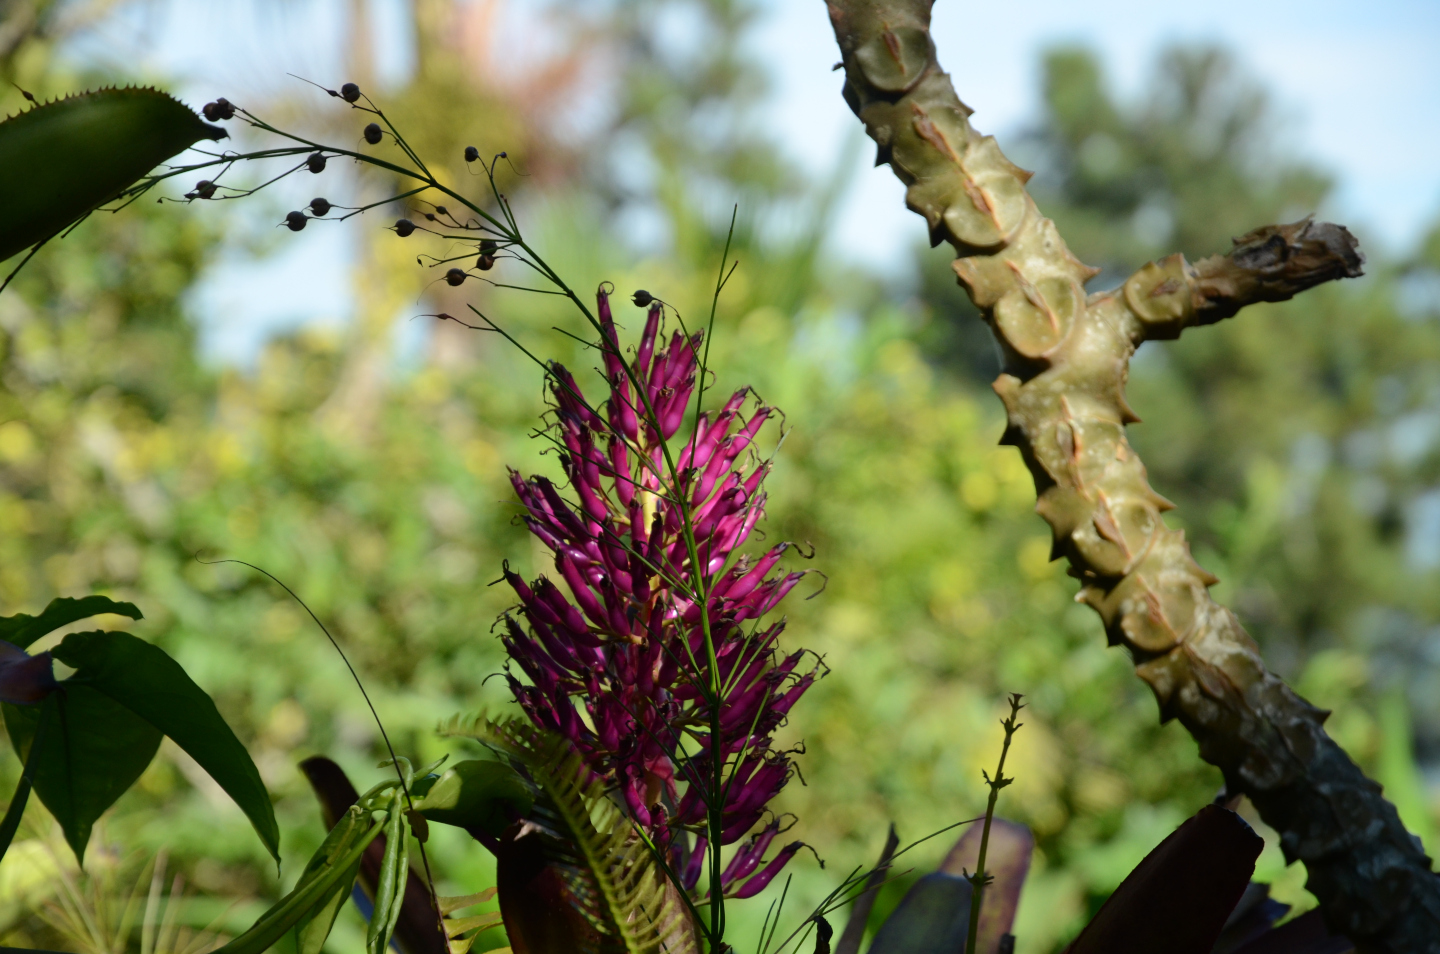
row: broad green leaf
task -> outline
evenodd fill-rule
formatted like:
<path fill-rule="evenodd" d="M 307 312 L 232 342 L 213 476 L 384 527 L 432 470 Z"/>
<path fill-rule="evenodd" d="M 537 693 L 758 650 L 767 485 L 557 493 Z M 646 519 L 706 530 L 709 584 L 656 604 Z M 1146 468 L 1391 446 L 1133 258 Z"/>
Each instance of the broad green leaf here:
<path fill-rule="evenodd" d="M 896 909 L 879 929 L 869 950 L 869 954 L 953 954 L 964 950 L 967 935 L 972 888 L 965 878 L 937 872 L 923 877 L 912 886 Z"/>
<path fill-rule="evenodd" d="M 220 715 L 211 699 L 165 651 L 125 632 L 87 632 L 68 635 L 53 651 L 55 658 L 77 670 L 65 685 L 92 688 L 130 710 L 179 745 L 222 787 L 247 815 L 269 852 L 278 861 L 279 833 L 269 795 L 249 754 Z"/>
<path fill-rule="evenodd" d="M 38 730 L 44 725 L 33 768 L 34 792 L 61 825 L 65 838 L 82 864 L 93 824 L 138 778 L 156 754 L 162 735 L 150 723 L 96 689 L 85 685 L 71 685 L 66 681 L 39 706 L 3 706 L 7 730 L 15 748 L 22 758 L 28 758 Z"/>
<path fill-rule="evenodd" d="M 21 614 L 0 618 L 0 638 L 22 649 L 28 648 L 33 642 L 45 635 L 73 622 L 102 614 L 122 615 L 135 620 L 143 619 L 143 615 L 133 603 L 115 601 L 103 596 L 93 595 L 81 598 L 59 598 L 54 600 L 37 616 Z"/>
<path fill-rule="evenodd" d="M 463 828 L 475 828 L 497 837 L 509 826 L 514 818 L 526 816 L 533 803 L 533 798 L 524 782 L 510 765 L 497 761 L 468 760 L 457 763 L 444 773 L 416 804 L 416 809 L 428 820 Z"/>
<path fill-rule="evenodd" d="M 0 204 L 0 261 L 53 235 L 122 192 L 163 161 L 203 139 L 223 139 L 225 131 L 202 121 L 196 113 L 166 94 L 154 89 L 128 88 L 86 92 L 41 105 L 0 122 Z"/>

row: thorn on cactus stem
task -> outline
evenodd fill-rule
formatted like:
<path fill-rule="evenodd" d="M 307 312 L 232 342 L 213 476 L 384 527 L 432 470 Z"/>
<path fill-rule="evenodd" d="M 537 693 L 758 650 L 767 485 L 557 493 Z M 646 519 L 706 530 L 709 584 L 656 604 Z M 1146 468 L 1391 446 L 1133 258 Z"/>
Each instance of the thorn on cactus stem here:
<path fill-rule="evenodd" d="M 479 157 L 479 153 L 477 148 L 473 146 L 466 146 L 464 152 L 464 158 L 467 163 L 475 162 Z"/>
<path fill-rule="evenodd" d="M 297 232 L 304 229 L 308 220 L 306 216 L 300 211 L 290 211 L 285 218 L 285 225 L 292 231 Z"/>
<path fill-rule="evenodd" d="M 632 297 L 633 304 L 638 307 L 648 307 L 655 299 L 647 290 L 637 290 Z"/>
<path fill-rule="evenodd" d="M 412 221 L 406 218 L 402 218 L 397 220 L 393 228 L 397 235 L 402 238 L 407 237 L 413 233 L 416 227 Z"/>
<path fill-rule="evenodd" d="M 445 275 L 445 281 L 452 287 L 461 285 L 465 281 L 468 276 L 464 270 L 457 268 L 450 268 Z"/>
<path fill-rule="evenodd" d="M 232 119 L 234 114 L 234 107 L 229 101 L 222 97 L 214 101 L 206 104 L 202 109 L 202 113 L 206 120 L 213 122 Z"/>
<path fill-rule="evenodd" d="M 380 126 L 376 123 L 372 122 L 365 127 L 363 134 L 365 141 L 372 145 L 378 144 L 382 138 L 382 131 Z"/>
<path fill-rule="evenodd" d="M 349 103 L 356 103 L 360 97 L 361 91 L 357 84 L 352 82 L 348 82 L 342 85 L 339 96 Z"/>
<path fill-rule="evenodd" d="M 332 206 L 324 197 L 315 197 L 309 205 L 312 214 L 318 217 L 323 217 L 331 210 Z"/>
<path fill-rule="evenodd" d="M 316 152 L 307 157 L 305 164 L 308 169 L 311 173 L 316 174 L 323 172 L 326 167 L 326 157 L 321 152 Z"/>

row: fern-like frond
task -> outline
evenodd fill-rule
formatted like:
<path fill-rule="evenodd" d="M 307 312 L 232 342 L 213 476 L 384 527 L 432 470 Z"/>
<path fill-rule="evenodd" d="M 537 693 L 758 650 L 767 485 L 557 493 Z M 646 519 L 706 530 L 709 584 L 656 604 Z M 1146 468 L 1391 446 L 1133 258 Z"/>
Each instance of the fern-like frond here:
<path fill-rule="evenodd" d="M 607 949 L 626 954 L 697 954 L 698 948 L 690 915 L 629 820 L 606 794 L 604 782 L 593 774 L 570 742 L 521 720 L 492 721 L 482 716 L 468 718 L 456 717 L 440 730 L 443 735 L 473 737 L 514 762 L 534 787 L 535 804 L 529 821 L 541 830 L 551 862 L 561 871 L 581 913 L 603 937 Z"/>

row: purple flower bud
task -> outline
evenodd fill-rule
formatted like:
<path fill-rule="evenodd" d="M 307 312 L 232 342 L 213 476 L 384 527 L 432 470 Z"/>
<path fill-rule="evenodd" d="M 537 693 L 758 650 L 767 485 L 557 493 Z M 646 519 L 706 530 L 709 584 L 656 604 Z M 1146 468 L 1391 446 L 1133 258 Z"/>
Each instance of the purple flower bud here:
<path fill-rule="evenodd" d="M 743 899 L 752 897 L 764 889 L 804 845 L 804 842 L 796 841 L 789 844 L 762 870 L 739 887 L 731 896 L 736 899 Z"/>

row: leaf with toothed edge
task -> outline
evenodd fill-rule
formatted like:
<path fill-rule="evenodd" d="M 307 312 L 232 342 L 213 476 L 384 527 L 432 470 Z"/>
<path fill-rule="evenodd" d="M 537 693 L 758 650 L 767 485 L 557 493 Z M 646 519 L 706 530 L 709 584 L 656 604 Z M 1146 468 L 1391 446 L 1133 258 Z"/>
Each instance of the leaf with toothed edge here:
<path fill-rule="evenodd" d="M 151 88 L 110 88 L 71 96 L 33 107 L 0 123 L 0 219 L 0 261 L 54 235 L 125 190 L 159 164 L 203 139 L 220 139 L 227 135 L 223 129 L 204 123 L 197 114 L 167 94 Z"/>
<path fill-rule="evenodd" d="M 507 758 L 529 782 L 534 802 L 523 826 L 513 826 L 511 839 L 502 839 L 498 856 L 497 880 L 506 929 L 517 949 L 539 954 L 570 954 L 574 951 L 619 952 L 626 954 L 699 954 L 695 926 L 674 890 L 624 816 L 569 742 L 520 720 L 504 722 L 456 717 L 441 730 L 443 735 L 475 738 Z M 568 909 L 581 915 L 583 923 L 567 922 L 555 914 Z"/>

